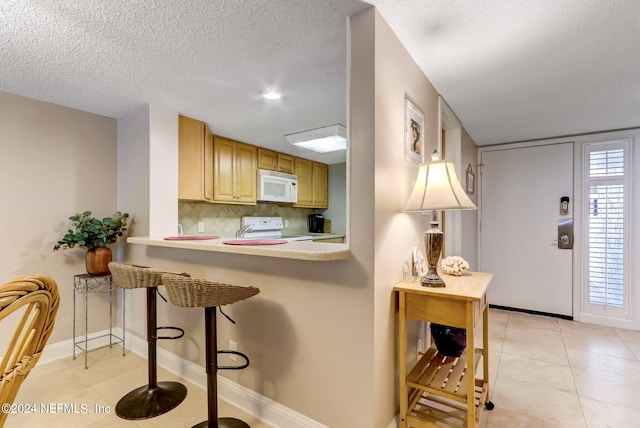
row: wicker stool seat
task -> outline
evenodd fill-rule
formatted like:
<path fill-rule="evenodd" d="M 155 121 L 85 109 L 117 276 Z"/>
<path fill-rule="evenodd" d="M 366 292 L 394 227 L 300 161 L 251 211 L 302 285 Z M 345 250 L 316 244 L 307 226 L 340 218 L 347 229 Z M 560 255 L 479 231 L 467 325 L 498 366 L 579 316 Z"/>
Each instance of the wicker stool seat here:
<path fill-rule="evenodd" d="M 162 281 L 166 288 L 170 301 L 177 306 L 192 308 L 200 307 L 205 309 L 205 338 L 208 405 L 208 419 L 194 426 L 200 428 L 206 427 L 221 428 L 250 428 L 246 422 L 235 418 L 219 418 L 217 403 L 217 382 L 216 378 L 218 369 L 232 369 L 236 370 L 246 368 L 249 364 L 249 358 L 241 352 L 226 350 L 217 350 L 217 307 L 235 303 L 253 296 L 259 293 L 260 289 L 250 286 L 239 286 L 186 277 L 168 273 L 163 273 Z M 216 357 L 220 353 L 237 355 L 244 359 L 244 363 L 236 366 L 219 366 Z"/>
<path fill-rule="evenodd" d="M 163 273 L 162 280 L 166 288 L 169 299 L 173 304 L 183 307 L 200 307 L 202 308 L 227 305 L 249 298 L 259 293 L 259 289 L 251 286 L 240 286 L 175 275 L 173 274 Z"/>
<path fill-rule="evenodd" d="M 162 277 L 163 271 L 157 269 L 129 264 L 114 262 L 109 262 L 109 268 L 115 284 L 124 289 L 147 288 L 147 332 L 148 354 L 148 385 L 144 385 L 131 391 L 119 400 L 116 406 L 116 414 L 123 419 L 135 420 L 151 418 L 165 413 L 179 405 L 186 398 L 187 392 L 186 387 L 180 383 L 169 381 L 157 382 L 157 348 L 156 343 L 158 339 L 177 339 L 183 337 L 185 331 L 177 327 L 158 327 L 156 310 L 157 300 L 157 287 L 162 284 Z M 158 336 L 158 331 L 168 329 L 178 332 L 173 336 Z"/>

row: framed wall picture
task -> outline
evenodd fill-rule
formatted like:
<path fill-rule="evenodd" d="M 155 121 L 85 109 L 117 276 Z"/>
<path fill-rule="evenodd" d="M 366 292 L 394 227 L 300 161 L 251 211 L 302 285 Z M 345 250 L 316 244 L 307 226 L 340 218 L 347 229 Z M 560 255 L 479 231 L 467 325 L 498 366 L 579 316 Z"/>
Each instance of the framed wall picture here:
<path fill-rule="evenodd" d="M 469 194 L 473 195 L 475 192 L 475 174 L 472 169 L 470 162 L 466 171 L 466 192 Z"/>
<path fill-rule="evenodd" d="M 417 164 L 421 163 L 423 158 L 424 144 L 424 115 L 409 99 L 405 99 L 405 161 L 411 162 Z"/>

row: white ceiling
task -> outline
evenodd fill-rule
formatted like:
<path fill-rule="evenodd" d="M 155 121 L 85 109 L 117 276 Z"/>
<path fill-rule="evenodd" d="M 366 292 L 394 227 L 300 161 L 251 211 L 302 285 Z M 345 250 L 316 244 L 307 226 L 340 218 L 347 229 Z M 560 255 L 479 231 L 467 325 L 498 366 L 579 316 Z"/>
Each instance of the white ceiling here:
<path fill-rule="evenodd" d="M 479 145 L 550 137 L 640 126 L 640 0 L 366 0 L 376 6 L 420 67 L 459 118 L 465 128 Z"/>
<path fill-rule="evenodd" d="M 346 18 L 370 6 L 360 0 L 147 0 L 140 2 L 125 0 L 1 0 L 0 5 L 0 90 L 112 117 L 119 118 L 148 104 L 158 104 L 206 122 L 214 133 L 304 157 L 331 163 L 344 161 L 344 154 L 322 155 L 289 146 L 283 135 L 337 123 L 346 124 Z M 640 0 L 485 0 L 481 1 L 419 0 L 366 0 L 378 9 L 478 144 L 486 144 L 640 126 Z M 260 92 L 272 89 L 283 92 L 283 100 L 270 103 L 260 98 Z"/>

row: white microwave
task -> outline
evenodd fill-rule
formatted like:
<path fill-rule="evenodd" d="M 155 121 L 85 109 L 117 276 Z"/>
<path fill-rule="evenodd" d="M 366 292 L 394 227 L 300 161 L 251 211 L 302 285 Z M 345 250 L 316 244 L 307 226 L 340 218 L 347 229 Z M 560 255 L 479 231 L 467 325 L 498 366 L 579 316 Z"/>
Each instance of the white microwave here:
<path fill-rule="evenodd" d="M 266 170 L 262 169 L 258 169 L 257 175 L 258 191 L 258 201 L 268 202 L 289 203 L 297 203 L 297 189 L 298 181 L 295 175 Z"/>

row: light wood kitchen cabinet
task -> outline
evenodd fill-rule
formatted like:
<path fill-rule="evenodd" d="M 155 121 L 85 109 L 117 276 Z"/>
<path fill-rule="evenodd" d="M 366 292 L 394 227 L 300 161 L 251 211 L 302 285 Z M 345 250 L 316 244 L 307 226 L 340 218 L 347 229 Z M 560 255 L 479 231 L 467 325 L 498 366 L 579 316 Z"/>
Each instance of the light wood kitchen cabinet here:
<path fill-rule="evenodd" d="M 282 153 L 277 153 L 277 171 L 291 174 L 295 174 L 295 156 L 289 155 Z"/>
<path fill-rule="evenodd" d="M 178 198 L 184 200 L 207 201 L 213 201 L 213 136 L 204 122 L 179 115 L 179 141 L 178 148 L 179 154 L 178 191 Z"/>
<path fill-rule="evenodd" d="M 278 167 L 278 153 L 275 151 L 259 147 L 258 147 L 257 151 L 258 161 L 258 168 L 263 169 L 269 170 L 276 171 Z"/>
<path fill-rule="evenodd" d="M 298 202 L 294 207 L 315 208 L 328 208 L 328 165 L 240 142 L 223 137 L 213 135 L 204 122 L 183 116 L 179 116 L 179 163 L 178 196 L 180 200 L 202 201 L 220 203 L 253 205 L 257 204 L 257 168 L 282 172 L 296 175 L 298 179 Z"/>
<path fill-rule="evenodd" d="M 258 160 L 258 168 L 293 174 L 295 173 L 295 158 L 294 156 L 259 147 L 257 152 Z"/>
<path fill-rule="evenodd" d="M 257 158 L 257 148 L 254 146 L 214 135 L 213 142 L 214 175 L 213 180 L 213 201 L 232 204 L 257 204 L 256 186 Z"/>
<path fill-rule="evenodd" d="M 326 164 L 316 162 L 312 162 L 312 194 L 313 206 L 317 208 L 328 208 L 328 165 Z"/>
<path fill-rule="evenodd" d="M 298 202 L 293 205 L 297 207 L 320 208 L 328 208 L 328 165 L 321 163 L 301 158 L 295 158 L 295 169 L 298 180 Z"/>
<path fill-rule="evenodd" d="M 295 158 L 295 169 L 298 182 L 298 202 L 293 206 L 302 207 L 308 207 L 312 206 L 312 161 L 301 158 Z"/>

